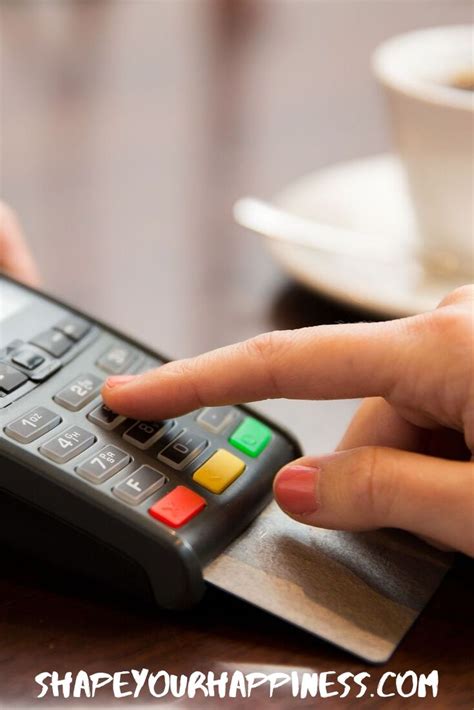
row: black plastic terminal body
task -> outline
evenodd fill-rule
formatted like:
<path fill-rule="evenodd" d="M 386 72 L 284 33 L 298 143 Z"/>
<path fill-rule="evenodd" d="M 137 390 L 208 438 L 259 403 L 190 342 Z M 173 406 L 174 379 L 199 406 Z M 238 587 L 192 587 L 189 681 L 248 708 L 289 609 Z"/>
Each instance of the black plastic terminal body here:
<path fill-rule="evenodd" d="M 6 425 L 31 407 L 44 405 L 61 413 L 65 423 L 83 420 L 85 428 L 94 429 L 81 412 L 62 411 L 53 401 L 54 396 L 78 371 L 98 360 L 107 342 L 118 342 L 130 347 L 137 356 L 137 371 L 142 363 L 160 364 L 167 361 L 163 356 L 103 323 L 41 292 L 25 287 L 6 277 L 0 275 L 0 297 L 2 284 L 26 293 L 34 306 L 11 317 L 22 341 L 29 340 L 28 331 L 38 331 L 38 316 L 45 328 L 62 318 L 76 317 L 91 324 L 82 340 L 74 342 L 62 358 L 45 358 L 52 371 L 38 381 L 30 378 L 21 395 L 0 406 L 0 544 L 25 551 L 62 569 L 85 574 L 129 595 L 154 601 L 159 606 L 172 609 L 186 608 L 198 603 L 205 590 L 203 568 L 249 525 L 270 500 L 273 476 L 280 467 L 302 453 L 295 438 L 273 422 L 244 406 L 236 406 L 236 416 L 242 418 L 250 414 L 270 427 L 273 433 L 271 446 L 257 459 L 246 458 L 247 471 L 220 496 L 198 490 L 208 502 L 205 511 L 183 527 L 175 530 L 151 518 L 143 506 L 138 510 L 119 503 L 110 484 L 96 487 L 76 474 L 75 462 L 60 466 L 39 454 L 37 442 L 23 446 L 5 434 Z M 147 462 L 148 452 L 133 450 L 133 457 L 137 464 Z M 165 468 L 165 474 L 176 486 L 183 474 Z M 216 447 L 226 439 L 208 434 Z M 8 344 L 0 343 L 0 350 L 5 355 Z M 90 402 L 89 412 L 101 399 Z M 195 417 L 184 421 L 194 425 Z M 186 484 L 194 488 L 190 477 Z M 164 465 L 155 461 L 161 471 Z"/>

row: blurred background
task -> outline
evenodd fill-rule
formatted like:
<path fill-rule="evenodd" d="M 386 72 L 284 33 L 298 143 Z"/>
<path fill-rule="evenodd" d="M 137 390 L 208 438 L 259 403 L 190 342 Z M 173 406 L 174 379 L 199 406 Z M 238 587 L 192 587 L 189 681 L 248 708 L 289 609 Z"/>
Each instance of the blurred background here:
<path fill-rule="evenodd" d="M 390 138 L 381 94 L 370 72 L 370 54 L 386 37 L 420 27 L 470 22 L 473 6 L 465 0 L 326 0 L 93 0 L 29 2 L 18 0 L 1 4 L 1 193 L 19 214 L 41 268 L 46 289 L 174 357 L 187 356 L 270 329 L 368 317 L 337 306 L 292 284 L 270 257 L 260 239 L 233 225 L 231 204 L 243 193 L 269 197 L 295 178 L 326 165 L 389 150 Z M 328 449 L 336 443 L 354 405 L 325 404 L 325 416 L 316 436 L 304 405 L 271 405 L 314 448 Z"/>

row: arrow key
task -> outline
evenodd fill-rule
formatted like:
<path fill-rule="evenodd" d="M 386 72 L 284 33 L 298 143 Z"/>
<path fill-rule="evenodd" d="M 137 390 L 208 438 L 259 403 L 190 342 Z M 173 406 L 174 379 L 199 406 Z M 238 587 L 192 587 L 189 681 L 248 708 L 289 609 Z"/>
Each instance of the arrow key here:
<path fill-rule="evenodd" d="M 44 350 L 51 355 L 55 357 L 60 357 L 63 355 L 72 347 L 73 343 L 68 337 L 58 330 L 51 329 L 46 331 L 45 331 L 31 340 L 33 344 Z"/>
<path fill-rule="evenodd" d="M 8 394 L 28 380 L 28 377 L 24 374 L 16 369 L 5 363 L 0 363 L 0 394 Z"/>

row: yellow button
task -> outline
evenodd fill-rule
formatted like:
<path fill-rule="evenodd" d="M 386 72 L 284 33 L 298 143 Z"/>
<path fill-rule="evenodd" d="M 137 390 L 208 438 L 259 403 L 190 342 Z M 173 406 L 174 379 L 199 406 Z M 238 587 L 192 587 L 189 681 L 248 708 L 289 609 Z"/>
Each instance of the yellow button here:
<path fill-rule="evenodd" d="M 193 478 L 194 481 L 208 490 L 214 493 L 220 494 L 233 482 L 241 475 L 245 467 L 245 463 L 239 458 L 224 449 L 220 449 L 209 459 L 194 473 Z"/>

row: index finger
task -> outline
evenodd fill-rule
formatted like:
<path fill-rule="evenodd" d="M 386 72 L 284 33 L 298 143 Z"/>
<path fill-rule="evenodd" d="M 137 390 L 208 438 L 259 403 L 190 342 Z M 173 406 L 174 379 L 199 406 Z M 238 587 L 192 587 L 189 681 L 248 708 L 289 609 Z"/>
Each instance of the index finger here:
<path fill-rule="evenodd" d="M 319 326 L 293 331 L 278 331 L 266 334 L 192 358 L 168 363 L 155 370 L 133 377 L 109 377 L 102 390 L 104 401 L 113 411 L 140 419 L 160 419 L 174 417 L 202 407 L 241 403 L 271 398 L 328 399 L 351 398 L 388 394 L 405 366 L 407 340 L 410 336 L 409 330 L 401 325 L 405 321 L 393 321 L 384 323 Z"/>

